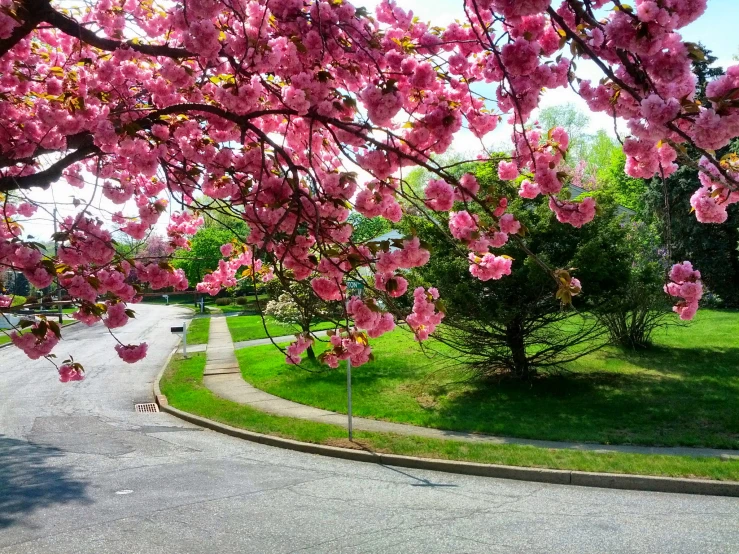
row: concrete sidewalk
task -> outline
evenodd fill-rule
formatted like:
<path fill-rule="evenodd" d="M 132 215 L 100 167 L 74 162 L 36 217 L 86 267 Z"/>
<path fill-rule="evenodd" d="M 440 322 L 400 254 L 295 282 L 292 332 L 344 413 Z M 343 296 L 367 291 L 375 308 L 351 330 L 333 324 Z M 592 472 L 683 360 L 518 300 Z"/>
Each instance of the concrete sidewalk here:
<path fill-rule="evenodd" d="M 206 351 L 206 363 L 204 372 L 204 376 L 223 375 L 234 375 L 239 379 L 241 379 L 239 366 L 234 353 L 234 349 L 227 323 L 225 318 L 221 317 L 212 317 L 210 320 L 209 338 Z"/>
<path fill-rule="evenodd" d="M 347 427 L 347 415 L 293 402 L 262 391 L 244 381 L 234 354 L 234 347 L 224 318 L 212 318 L 209 338 L 204 383 L 207 388 L 220 397 L 270 414 Z M 364 418 L 353 417 L 353 428 L 359 430 L 418 436 L 437 439 L 448 439 L 501 445 L 511 444 L 553 449 L 566 449 L 604 453 L 618 453 L 706 457 L 716 457 L 724 459 L 739 459 L 739 451 L 718 449 L 681 447 L 656 447 L 549 441 L 513 438 L 443 430 Z M 271 339 L 258 339 L 251 341 L 243 341 L 236 344 L 240 348 L 269 344 Z M 292 340 L 295 336 L 273 337 L 274 342 L 279 344 Z"/>

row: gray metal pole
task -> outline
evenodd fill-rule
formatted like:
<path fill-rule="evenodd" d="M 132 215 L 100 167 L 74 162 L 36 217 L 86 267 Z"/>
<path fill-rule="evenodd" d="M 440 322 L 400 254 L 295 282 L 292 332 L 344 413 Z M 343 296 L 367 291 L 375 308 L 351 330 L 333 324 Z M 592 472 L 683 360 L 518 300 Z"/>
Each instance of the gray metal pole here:
<path fill-rule="evenodd" d="M 349 440 L 353 441 L 352 401 L 352 390 L 351 365 L 351 361 L 348 357 L 347 362 L 347 402 L 348 424 L 348 432 Z"/>
<path fill-rule="evenodd" d="M 58 275 L 57 273 L 56 280 L 56 284 L 57 288 L 56 290 L 58 313 L 58 322 L 60 326 L 63 324 L 63 310 L 61 302 L 62 301 L 60 285 Z M 57 208 L 55 207 L 53 211 L 55 243 L 54 248 L 55 259 L 57 259 L 58 253 L 58 243 L 57 234 L 58 230 L 57 223 Z"/>
<path fill-rule="evenodd" d="M 187 358 L 187 322 L 183 322 L 183 354 L 184 358 Z"/>

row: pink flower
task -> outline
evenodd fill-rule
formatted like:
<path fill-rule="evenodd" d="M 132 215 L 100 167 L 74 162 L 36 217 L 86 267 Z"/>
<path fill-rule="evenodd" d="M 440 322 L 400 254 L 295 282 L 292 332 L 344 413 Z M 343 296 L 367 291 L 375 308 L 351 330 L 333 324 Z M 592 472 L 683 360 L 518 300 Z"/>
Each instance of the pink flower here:
<path fill-rule="evenodd" d="M 687 261 L 680 264 L 675 264 L 671 269 L 669 276 L 671 282 L 667 283 L 664 288 L 665 292 L 671 296 L 683 299 L 672 309 L 679 315 L 681 320 L 689 320 L 693 318 L 696 313 L 703 293 L 703 289 L 700 272 L 693 269 L 692 264 Z"/>
<path fill-rule="evenodd" d="M 499 219 L 499 224 L 501 232 L 508 234 L 517 234 L 521 227 L 520 221 L 519 223 L 512 214 L 505 214 Z"/>
<path fill-rule="evenodd" d="M 220 249 L 222 256 L 226 257 L 231 256 L 231 255 L 233 251 L 233 245 L 232 243 L 228 243 L 221 246 Z"/>
<path fill-rule="evenodd" d="M 311 280 L 311 285 L 314 292 L 322 299 L 327 301 L 336 300 L 342 300 L 342 293 L 339 284 L 336 280 L 322 277 L 318 277 Z"/>
<path fill-rule="evenodd" d="M 375 276 L 375 287 L 379 290 L 385 291 L 392 297 L 400 297 L 407 291 L 408 281 L 404 278 L 398 275 L 394 275 L 393 273 L 377 273 Z"/>
<path fill-rule="evenodd" d="M 576 202 L 557 200 L 550 198 L 549 205 L 556 215 L 558 221 L 562 223 L 567 223 L 578 229 L 588 223 L 595 217 L 596 209 L 596 205 L 595 201 L 592 197 L 588 197 L 578 203 Z"/>
<path fill-rule="evenodd" d="M 537 197 L 541 192 L 540 188 L 537 184 L 533 183 L 527 179 L 522 182 L 519 192 L 519 196 L 523 198 L 532 199 Z"/>
<path fill-rule="evenodd" d="M 376 125 L 380 126 L 390 124 L 393 117 L 399 112 L 403 105 L 403 96 L 396 90 L 384 90 L 376 86 L 372 85 L 362 91 L 360 98 L 364 103 L 371 121 Z"/>
<path fill-rule="evenodd" d="M 138 362 L 146 356 L 148 348 L 148 344 L 144 342 L 138 345 L 126 345 L 116 344 L 115 349 L 122 360 L 130 364 Z"/>
<path fill-rule="evenodd" d="M 312 345 L 314 341 L 309 337 L 303 335 L 299 335 L 296 342 L 289 345 L 286 350 L 287 355 L 286 359 L 286 363 L 292 365 L 299 364 L 301 360 L 300 355 Z"/>
<path fill-rule="evenodd" d="M 459 185 L 455 195 L 456 199 L 461 201 L 468 200 L 479 192 L 479 185 L 475 176 L 469 173 L 467 173 L 461 177 L 459 181 Z"/>
<path fill-rule="evenodd" d="M 39 329 L 39 324 L 34 324 L 30 331 L 21 335 L 14 331 L 11 334 L 11 340 L 17 347 L 21 348 L 30 359 L 35 360 L 48 355 L 60 340 L 54 333 L 47 329 L 45 335 L 38 337 L 33 331 Z"/>
<path fill-rule="evenodd" d="M 437 311 L 435 302 L 439 297 L 438 290 L 432 287 L 428 289 L 428 293 L 423 287 L 419 287 L 414 290 L 414 303 L 412 313 L 407 316 L 406 321 L 409 326 L 415 333 L 416 340 L 420 341 L 424 341 L 433 333 L 444 317 L 444 313 Z"/>
<path fill-rule="evenodd" d="M 72 381 L 80 381 L 84 379 L 84 371 L 79 367 L 75 364 L 64 364 L 58 367 L 59 380 L 64 383 Z"/>
<path fill-rule="evenodd" d="M 469 257 L 471 263 L 469 270 L 472 275 L 482 281 L 495 280 L 502 278 L 505 275 L 511 275 L 511 269 L 512 261 L 509 257 L 497 256 L 490 254 L 485 254 L 481 259 L 470 252 Z"/>
<path fill-rule="evenodd" d="M 126 313 L 127 309 L 125 304 L 121 302 L 108 306 L 107 312 L 104 321 L 105 325 L 110 329 L 122 327 L 129 321 L 129 315 Z"/>
<path fill-rule="evenodd" d="M 442 180 L 430 180 L 425 190 L 426 201 L 425 202 L 426 206 L 435 211 L 447 211 L 452 208 L 454 201 L 454 189 L 446 182 Z"/>
<path fill-rule="evenodd" d="M 459 212 L 451 212 L 449 220 L 449 228 L 452 235 L 459 240 L 472 240 L 472 235 L 478 231 L 478 227 L 475 218 L 466 211 L 461 211 Z"/>
<path fill-rule="evenodd" d="M 508 181 L 515 180 L 518 176 L 518 170 L 517 166 L 514 162 L 502 161 L 498 165 L 498 175 L 501 180 Z"/>

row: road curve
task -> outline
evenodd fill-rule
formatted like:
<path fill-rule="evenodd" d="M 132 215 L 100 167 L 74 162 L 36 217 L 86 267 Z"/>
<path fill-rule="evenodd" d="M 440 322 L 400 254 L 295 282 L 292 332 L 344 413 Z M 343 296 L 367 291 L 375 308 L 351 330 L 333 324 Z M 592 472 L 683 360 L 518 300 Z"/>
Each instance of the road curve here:
<path fill-rule="evenodd" d="M 189 314 L 179 307 L 137 306 L 138 317 L 118 334 L 123 343 L 149 342 L 151 352 L 144 362 L 130 366 L 120 361 L 112 349 L 114 342 L 102 326 L 69 328 L 56 350 L 59 357 L 70 352 L 89 369 L 86 381 L 64 385 L 57 382 L 54 369 L 46 361 L 30 361 L 14 348 L 0 350 L 0 553 L 289 553 L 395 553 L 496 553 L 501 552 L 556 553 L 648 552 L 727 553 L 739 551 L 739 499 L 606 490 L 527 483 L 393 468 L 326 458 L 276 449 L 205 431 L 165 414 L 134 414 L 133 403 L 152 400 L 151 383 L 176 341 L 168 330 Z"/>

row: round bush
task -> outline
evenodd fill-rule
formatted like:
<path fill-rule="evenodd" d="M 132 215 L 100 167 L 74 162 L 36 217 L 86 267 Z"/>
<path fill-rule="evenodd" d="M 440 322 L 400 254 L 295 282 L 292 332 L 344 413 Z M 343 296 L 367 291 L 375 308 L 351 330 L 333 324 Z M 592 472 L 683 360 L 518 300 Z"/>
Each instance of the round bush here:
<path fill-rule="evenodd" d="M 222 297 L 224 298 L 217 298 L 215 302 L 216 306 L 226 306 L 231 304 L 232 303 L 232 299 L 227 297 Z"/>

